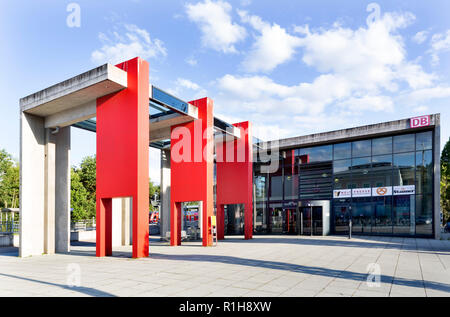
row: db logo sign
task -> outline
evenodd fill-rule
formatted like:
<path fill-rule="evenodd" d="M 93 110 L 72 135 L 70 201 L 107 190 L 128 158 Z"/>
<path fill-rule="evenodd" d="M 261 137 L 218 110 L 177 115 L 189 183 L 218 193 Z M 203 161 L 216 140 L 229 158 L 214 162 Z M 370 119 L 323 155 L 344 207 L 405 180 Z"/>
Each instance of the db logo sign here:
<path fill-rule="evenodd" d="M 381 187 L 383 188 L 377 188 L 376 191 L 379 196 L 383 196 L 387 194 L 387 188 Z"/>
<path fill-rule="evenodd" d="M 431 124 L 430 116 L 426 115 L 428 116 L 423 116 L 410 119 L 410 124 L 411 128 L 417 128 L 421 127 L 430 126 Z"/>

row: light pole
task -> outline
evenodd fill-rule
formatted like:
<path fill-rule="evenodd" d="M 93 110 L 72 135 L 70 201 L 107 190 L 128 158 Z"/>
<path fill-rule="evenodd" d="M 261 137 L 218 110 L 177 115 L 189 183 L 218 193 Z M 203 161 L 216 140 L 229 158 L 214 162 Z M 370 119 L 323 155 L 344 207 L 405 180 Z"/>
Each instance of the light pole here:
<path fill-rule="evenodd" d="M 349 206 L 349 239 L 351 239 L 352 235 L 352 208 L 353 207 Z"/>

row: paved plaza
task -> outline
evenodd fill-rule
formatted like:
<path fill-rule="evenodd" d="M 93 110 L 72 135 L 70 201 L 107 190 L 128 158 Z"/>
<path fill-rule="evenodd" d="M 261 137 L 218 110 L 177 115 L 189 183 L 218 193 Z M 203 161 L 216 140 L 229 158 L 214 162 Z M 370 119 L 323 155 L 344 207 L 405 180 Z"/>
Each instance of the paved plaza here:
<path fill-rule="evenodd" d="M 131 259 L 131 247 L 115 248 L 113 257 L 95 258 L 95 242 L 76 243 L 69 254 L 44 255 L 18 259 L 16 249 L 0 249 L 0 296 L 181 296 L 185 297 L 222 296 L 230 297 L 289 296 L 299 297 L 310 296 L 450 296 L 450 241 L 422 239 L 382 237 L 355 237 L 350 240 L 342 237 L 256 236 L 252 241 L 245 241 L 240 237 L 230 237 L 215 247 L 204 248 L 197 242 L 183 243 L 182 247 L 171 247 L 166 243 L 151 238 L 149 258 Z"/>

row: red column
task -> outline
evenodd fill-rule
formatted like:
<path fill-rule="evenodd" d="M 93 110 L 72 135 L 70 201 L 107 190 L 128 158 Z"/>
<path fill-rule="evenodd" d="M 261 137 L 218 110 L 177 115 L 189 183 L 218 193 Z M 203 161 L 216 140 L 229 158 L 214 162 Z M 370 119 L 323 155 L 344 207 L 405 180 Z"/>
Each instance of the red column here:
<path fill-rule="evenodd" d="M 213 163 L 214 147 L 213 124 L 213 102 L 209 97 L 189 102 L 198 108 L 198 119 L 194 121 L 176 126 L 171 127 L 171 242 L 172 246 L 180 245 L 181 241 L 181 202 L 199 201 L 203 202 L 202 224 L 203 246 L 212 246 L 212 237 L 211 226 L 209 219 L 213 214 Z"/>
<path fill-rule="evenodd" d="M 132 215 L 133 241 L 132 258 L 147 257 L 149 253 L 149 151 L 149 64 L 140 58 L 135 58 L 116 66 L 127 72 L 128 87 L 122 91 L 102 97 L 97 100 L 97 186 L 96 190 L 97 200 L 97 256 L 111 255 L 111 233 L 112 229 L 111 214 L 111 199 L 118 197 L 132 197 L 133 207 Z"/>
<path fill-rule="evenodd" d="M 224 218 L 223 205 L 232 204 L 244 204 L 244 227 L 245 239 L 251 239 L 253 234 L 253 154 L 251 122 L 241 122 L 233 125 L 241 129 L 241 138 L 234 141 L 225 142 L 216 147 L 216 197 L 218 228 L 218 239 L 224 239 Z M 232 151 L 235 153 L 227 153 L 227 151 Z"/>

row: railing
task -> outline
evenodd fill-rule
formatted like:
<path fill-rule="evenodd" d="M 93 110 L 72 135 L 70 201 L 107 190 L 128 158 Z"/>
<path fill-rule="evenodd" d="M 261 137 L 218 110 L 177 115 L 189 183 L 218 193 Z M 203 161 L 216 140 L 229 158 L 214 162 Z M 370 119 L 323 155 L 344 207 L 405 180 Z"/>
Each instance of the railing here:
<path fill-rule="evenodd" d="M 71 231 L 78 231 L 95 230 L 96 226 L 96 219 L 94 218 L 91 219 L 79 220 L 75 222 L 71 222 Z"/>
<path fill-rule="evenodd" d="M 5 234 L 19 233 L 19 221 L 0 221 L 0 233 Z"/>

